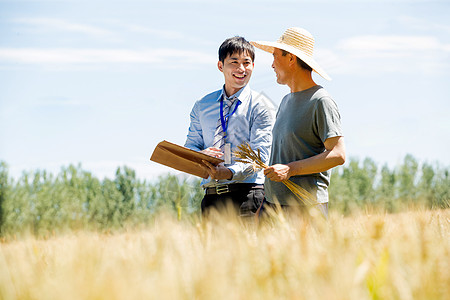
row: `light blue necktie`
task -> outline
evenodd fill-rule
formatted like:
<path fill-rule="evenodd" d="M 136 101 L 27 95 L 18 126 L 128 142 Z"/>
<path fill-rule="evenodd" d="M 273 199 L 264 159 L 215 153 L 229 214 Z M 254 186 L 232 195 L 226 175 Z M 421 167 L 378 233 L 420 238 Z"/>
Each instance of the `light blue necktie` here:
<path fill-rule="evenodd" d="M 218 148 L 219 148 L 223 151 L 224 150 L 225 140 L 226 135 L 223 130 L 221 121 L 221 117 L 219 114 L 219 117 L 216 128 L 214 136 L 213 145 L 213 147 Z M 228 99 L 224 96 L 223 95 L 223 100 L 224 104 L 223 109 L 223 117 L 227 116 L 229 113 L 230 109 L 232 106 L 236 97 L 235 97 Z M 227 118 L 226 121 L 227 123 L 229 118 Z"/>

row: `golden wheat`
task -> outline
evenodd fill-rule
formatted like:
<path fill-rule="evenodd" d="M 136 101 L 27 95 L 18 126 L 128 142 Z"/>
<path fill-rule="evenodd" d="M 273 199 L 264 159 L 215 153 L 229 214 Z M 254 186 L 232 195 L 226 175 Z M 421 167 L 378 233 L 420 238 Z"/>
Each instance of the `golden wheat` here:
<path fill-rule="evenodd" d="M 247 163 L 253 165 L 254 170 L 263 169 L 268 167 L 262 160 L 260 155 L 260 151 L 261 150 L 257 149 L 257 154 L 248 143 L 244 143 L 239 145 L 233 153 L 236 158 L 235 161 L 240 162 Z M 318 204 L 312 197 L 310 193 L 290 180 L 282 180 L 283 184 L 294 194 L 299 201 L 309 207 Z"/>
<path fill-rule="evenodd" d="M 394 215 L 363 213 L 346 218 L 331 212 L 329 221 L 305 219 L 292 215 L 282 224 L 277 218 L 257 230 L 252 230 L 233 219 L 218 217 L 202 222 L 177 221 L 175 217 L 161 215 L 148 228 L 108 234 L 92 232 L 75 232 L 40 240 L 32 236 L 15 240 L 3 241 L 0 245 L 0 299 L 97 299 L 289 299 L 388 299 L 448 299 L 450 292 L 450 210 L 438 211 L 416 211 Z"/>

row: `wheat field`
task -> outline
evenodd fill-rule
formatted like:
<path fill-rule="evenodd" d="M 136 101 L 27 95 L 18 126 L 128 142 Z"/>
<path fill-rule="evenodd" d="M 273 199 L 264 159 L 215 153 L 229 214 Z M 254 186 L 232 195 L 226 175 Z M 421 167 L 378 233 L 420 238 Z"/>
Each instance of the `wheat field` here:
<path fill-rule="evenodd" d="M 415 210 L 398 214 L 361 212 L 347 217 L 331 213 L 328 221 L 318 218 L 276 216 L 269 222 L 260 223 L 258 228 L 253 224 L 239 222 L 231 218 L 216 218 L 206 221 L 178 221 L 169 215 L 161 215 L 144 228 L 112 233 L 104 233 L 81 231 L 55 235 L 44 238 L 29 236 L 4 240 L 0 243 L 0 299 L 239 299 L 450 299 L 450 210 Z"/>

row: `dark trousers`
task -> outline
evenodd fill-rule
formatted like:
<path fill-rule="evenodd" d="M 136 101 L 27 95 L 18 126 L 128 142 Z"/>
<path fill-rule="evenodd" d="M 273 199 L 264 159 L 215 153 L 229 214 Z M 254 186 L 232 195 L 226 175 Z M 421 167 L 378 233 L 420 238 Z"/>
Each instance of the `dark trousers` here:
<path fill-rule="evenodd" d="M 237 215 L 243 217 L 250 217 L 255 216 L 256 213 L 261 206 L 264 200 L 264 188 L 260 187 L 255 187 L 251 184 L 234 184 L 234 186 L 239 185 L 238 189 L 233 191 L 221 194 L 210 194 L 206 193 L 201 203 L 202 214 L 206 215 L 213 209 L 220 211 L 231 209 Z"/>

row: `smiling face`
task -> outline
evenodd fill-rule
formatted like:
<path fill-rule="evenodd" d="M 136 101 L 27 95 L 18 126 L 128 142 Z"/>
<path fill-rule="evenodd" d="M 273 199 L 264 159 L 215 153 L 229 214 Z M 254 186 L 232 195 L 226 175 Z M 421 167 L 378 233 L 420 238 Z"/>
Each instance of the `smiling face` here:
<path fill-rule="evenodd" d="M 250 79 L 254 65 L 253 61 L 247 52 L 244 51 L 240 53 L 234 53 L 226 57 L 223 62 L 221 61 L 218 62 L 218 67 L 220 71 L 224 74 L 225 82 L 225 91 L 228 97 L 236 93 L 248 83 Z"/>
<path fill-rule="evenodd" d="M 276 73 L 277 83 L 282 84 L 287 84 L 287 78 L 289 74 L 289 55 L 287 55 L 283 56 L 283 51 L 277 48 L 274 48 L 273 57 L 273 62 L 272 67 Z"/>

